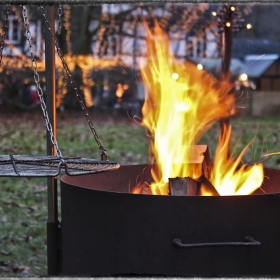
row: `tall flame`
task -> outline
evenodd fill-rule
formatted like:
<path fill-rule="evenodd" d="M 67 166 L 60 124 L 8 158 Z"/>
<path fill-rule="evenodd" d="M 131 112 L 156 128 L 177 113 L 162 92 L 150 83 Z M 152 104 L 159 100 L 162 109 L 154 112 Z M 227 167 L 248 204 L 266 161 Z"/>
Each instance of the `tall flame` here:
<path fill-rule="evenodd" d="M 169 194 L 168 178 L 185 177 L 199 178 L 203 169 L 197 164 L 189 164 L 195 162 L 194 157 L 199 152 L 194 150 L 196 144 L 201 137 L 211 126 L 216 121 L 229 116 L 235 101 L 232 95 L 228 94 L 230 87 L 228 83 L 218 82 L 213 76 L 202 70 L 198 70 L 197 66 L 189 62 L 179 63 L 172 54 L 168 38 L 161 29 L 155 21 L 154 32 L 150 30 L 146 23 L 148 53 L 147 60 L 141 59 L 140 64 L 141 74 L 146 85 L 144 105 L 142 109 L 143 119 L 141 124 L 150 131 L 152 138 L 150 148 L 156 162 L 152 169 L 153 182 L 150 187 L 153 194 Z M 219 145 L 219 152 L 215 155 L 221 158 L 215 161 L 213 174 L 212 179 L 219 193 L 227 183 L 226 179 L 230 178 L 233 190 L 241 194 L 247 189 L 248 181 L 255 177 L 255 173 L 262 168 L 258 165 L 252 169 L 241 167 L 239 171 L 245 175 L 234 177 L 237 166 L 243 154 L 239 158 L 233 165 L 233 169 L 228 169 L 234 160 L 227 161 L 226 154 L 221 155 L 225 141 Z M 224 138 L 229 139 L 230 129 Z M 227 166 L 226 170 L 223 170 L 223 166 Z M 259 186 L 259 179 L 257 185 Z"/>
<path fill-rule="evenodd" d="M 233 97 L 226 94 L 230 89 L 228 85 L 219 83 L 212 75 L 208 74 L 204 71 L 200 70 L 193 64 L 189 62 L 180 63 L 172 56 L 168 38 L 155 21 L 154 34 L 146 25 L 147 35 L 148 55 L 147 64 L 143 61 L 140 62 L 141 73 L 144 81 L 147 86 L 144 106 L 142 110 L 143 116 L 142 125 L 148 128 L 152 135 L 153 139 L 150 147 L 156 159 L 157 164 L 152 170 L 152 174 L 155 182 L 151 186 L 153 193 L 164 194 L 168 194 L 168 178 L 181 177 L 185 177 L 189 176 L 195 178 L 200 176 L 195 165 L 185 163 L 190 162 L 193 156 L 192 148 L 197 142 L 205 131 L 210 128 L 213 122 L 217 120 L 228 116 L 234 103 Z"/>

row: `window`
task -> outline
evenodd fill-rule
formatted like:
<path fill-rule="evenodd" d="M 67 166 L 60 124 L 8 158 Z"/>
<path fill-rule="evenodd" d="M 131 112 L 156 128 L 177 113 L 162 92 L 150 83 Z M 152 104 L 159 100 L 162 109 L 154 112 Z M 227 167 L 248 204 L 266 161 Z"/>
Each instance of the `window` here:
<path fill-rule="evenodd" d="M 199 38 L 197 44 L 197 56 L 200 57 L 205 57 L 205 42 L 204 38 Z"/>
<path fill-rule="evenodd" d="M 12 44 L 19 44 L 21 39 L 21 33 L 19 23 L 17 19 L 15 17 L 11 16 L 12 17 L 9 17 L 8 29 L 7 36 L 7 41 Z"/>
<path fill-rule="evenodd" d="M 194 38 L 188 38 L 187 45 L 187 56 L 192 57 L 196 57 L 195 46 Z"/>
<path fill-rule="evenodd" d="M 205 47 L 204 40 L 203 38 L 193 37 L 188 37 L 187 44 L 187 55 L 194 58 L 201 57 L 203 57 L 205 54 Z"/>

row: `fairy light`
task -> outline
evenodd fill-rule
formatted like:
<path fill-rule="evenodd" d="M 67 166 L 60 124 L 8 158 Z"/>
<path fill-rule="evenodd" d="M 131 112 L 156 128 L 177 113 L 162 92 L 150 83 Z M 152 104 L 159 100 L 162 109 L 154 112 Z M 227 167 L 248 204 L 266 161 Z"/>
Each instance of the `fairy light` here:
<path fill-rule="evenodd" d="M 71 25 L 70 21 L 71 13 L 71 6 L 67 5 L 65 5 L 64 8 L 64 25 L 66 32 L 66 38 L 67 52 L 70 56 L 72 54 L 71 37 Z"/>
<path fill-rule="evenodd" d="M 239 78 L 241 81 L 245 81 L 248 80 L 248 77 L 246 73 L 244 73 L 240 75 Z"/>
<path fill-rule="evenodd" d="M 197 66 L 198 71 L 199 70 L 203 70 L 203 65 L 199 63 Z"/>
<path fill-rule="evenodd" d="M 82 80 L 84 85 L 83 89 L 85 102 L 87 107 L 92 107 L 94 104 L 92 97 L 91 91 L 91 87 L 93 84 L 90 78 L 92 71 L 90 70 L 86 70 L 82 69 Z"/>
<path fill-rule="evenodd" d="M 253 27 L 252 24 L 248 23 L 246 26 L 247 29 L 251 29 Z"/>
<path fill-rule="evenodd" d="M 74 69 L 75 65 L 75 60 L 72 56 L 71 35 L 71 25 L 70 21 L 71 13 L 71 6 L 67 5 L 64 5 L 64 27 L 66 31 L 66 37 L 67 55 L 65 55 L 65 59 L 71 72 Z M 64 98 L 68 91 L 67 90 L 67 78 L 63 68 L 63 66 L 60 60 L 61 59 L 57 59 L 56 64 L 57 64 L 58 72 L 58 78 L 57 99 L 56 106 L 59 107 L 62 103 Z"/>

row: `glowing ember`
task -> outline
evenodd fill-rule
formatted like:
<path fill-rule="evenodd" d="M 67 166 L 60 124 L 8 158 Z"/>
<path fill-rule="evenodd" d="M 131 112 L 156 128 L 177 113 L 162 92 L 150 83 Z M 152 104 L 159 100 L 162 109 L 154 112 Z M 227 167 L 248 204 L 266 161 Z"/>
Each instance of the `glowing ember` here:
<path fill-rule="evenodd" d="M 144 106 L 142 110 L 143 116 L 142 125 L 150 130 L 152 138 L 150 148 L 156 162 L 152 170 L 153 182 L 150 187 L 153 194 L 168 194 L 169 190 L 168 183 L 168 178 L 185 177 L 199 178 L 202 174 L 202 168 L 192 163 L 193 155 L 199 151 L 194 151 L 195 145 L 201 137 L 211 126 L 217 120 L 228 117 L 234 105 L 234 98 L 227 94 L 230 89 L 228 84 L 220 83 L 211 75 L 202 70 L 198 70 L 196 65 L 188 62 L 180 63 L 172 55 L 168 39 L 156 22 L 153 33 L 146 25 L 148 52 L 147 61 L 141 60 L 140 65 L 142 77 L 147 86 Z M 245 150 L 235 162 L 231 159 L 227 159 L 227 152 L 224 148 L 230 135 L 230 128 L 218 146 L 212 177 L 212 183 L 221 194 L 248 194 L 260 186 L 263 177 L 261 164 L 253 167 L 241 167 L 237 173 L 236 169 Z"/>

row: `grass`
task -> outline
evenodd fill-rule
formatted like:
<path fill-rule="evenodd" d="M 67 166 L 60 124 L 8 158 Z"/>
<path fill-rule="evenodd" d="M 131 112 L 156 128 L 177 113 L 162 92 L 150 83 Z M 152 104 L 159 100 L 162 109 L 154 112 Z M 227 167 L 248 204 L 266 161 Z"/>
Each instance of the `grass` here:
<path fill-rule="evenodd" d="M 1 186 L 0 219 L 1 228 L 0 235 L 0 277 L 8 277 L 46 275 L 46 223 L 47 211 L 46 188 L 45 180 L 31 179 L 1 178 L 0 182 Z"/>
<path fill-rule="evenodd" d="M 46 184 L 46 179 L 9 178 L 1 177 L 0 182 L 1 195 L 0 200 L 0 277 L 25 277 L 47 275 L 46 250 L 47 193 Z M 95 126 L 103 145 L 108 149 L 110 160 L 118 161 L 122 164 L 148 163 L 148 140 L 144 129 L 131 120 L 125 115 L 117 115 L 113 112 L 106 114 L 98 112 L 91 112 Z M 14 114 L 0 113 L 1 122 L 0 126 L 1 136 L 0 142 L 1 154 L 46 154 L 44 120 L 40 112 L 34 111 Z M 280 151 L 280 137 L 278 133 L 280 126 L 280 121 L 276 118 L 270 117 L 258 119 L 250 117 L 244 117 L 230 121 L 233 125 L 232 140 L 232 147 L 236 146 L 237 154 L 250 141 L 254 139 L 243 160 L 249 162 L 262 160 L 265 153 L 270 152 Z M 99 158 L 98 148 L 83 117 L 80 112 L 67 112 L 58 115 L 58 142 L 64 156 L 74 156 L 78 155 L 90 158 Z M 215 124 L 203 138 L 200 142 L 209 145 L 212 159 L 215 149 L 217 136 L 219 131 L 219 125 Z M 279 156 L 274 156 L 265 161 L 265 166 L 277 168 Z"/>
<path fill-rule="evenodd" d="M 243 162 L 247 164 L 252 164 L 256 162 L 262 162 L 265 167 L 270 168 L 278 168 L 280 156 L 275 155 L 266 157 L 265 155 L 271 153 L 280 152 L 280 136 L 279 132 L 280 124 L 279 118 L 275 117 L 270 117 L 256 118 L 244 116 L 240 118 L 231 120 L 232 129 L 231 136 L 231 151 L 234 156 L 237 157 L 248 143 L 252 141 L 243 158 Z M 209 146 L 211 157 L 213 159 L 219 132 L 219 124 L 216 123 L 201 139 L 199 143 L 208 144 Z"/>

